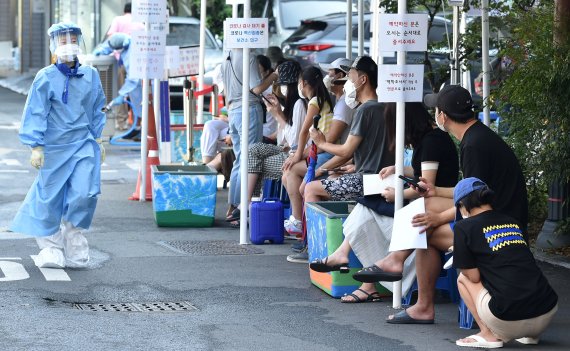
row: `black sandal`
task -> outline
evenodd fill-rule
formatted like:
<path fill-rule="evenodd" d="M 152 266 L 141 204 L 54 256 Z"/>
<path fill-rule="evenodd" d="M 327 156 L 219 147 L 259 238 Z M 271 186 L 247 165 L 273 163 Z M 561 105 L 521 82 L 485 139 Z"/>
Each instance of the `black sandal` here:
<path fill-rule="evenodd" d="M 240 210 L 241 209 L 237 208 L 233 210 L 230 216 L 231 217 L 226 217 L 226 222 L 232 222 L 237 221 L 241 219 L 240 216 Z"/>
<path fill-rule="evenodd" d="M 376 265 L 364 268 L 358 272 L 353 275 L 353 278 L 358 281 L 366 283 L 373 283 L 381 281 L 388 282 L 393 282 L 397 281 L 402 280 L 402 273 L 387 272 L 383 270 Z"/>
<path fill-rule="evenodd" d="M 366 295 L 365 299 L 361 298 L 354 293 L 348 294 L 343 296 L 349 296 L 353 298 L 354 299 L 350 301 L 342 300 L 341 298 L 341 303 L 358 303 L 377 302 L 381 302 L 381 298 L 380 294 L 376 291 L 372 293 L 368 293 L 360 288 L 354 291 L 359 291 Z"/>
<path fill-rule="evenodd" d="M 341 274 L 344 274 L 349 273 L 350 269 L 349 271 L 348 263 L 338 265 L 330 266 L 332 265 L 327 265 L 328 260 L 328 256 L 324 260 L 324 261 L 320 259 L 317 259 L 310 263 L 310 269 L 311 269 L 317 272 L 328 273 L 326 272 L 340 271 Z"/>

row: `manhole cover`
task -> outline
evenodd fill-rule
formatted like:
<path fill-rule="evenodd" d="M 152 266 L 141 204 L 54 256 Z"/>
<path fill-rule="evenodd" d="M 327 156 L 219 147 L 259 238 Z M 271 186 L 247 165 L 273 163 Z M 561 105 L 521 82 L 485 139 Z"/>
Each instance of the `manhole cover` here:
<path fill-rule="evenodd" d="M 119 303 L 97 304 L 92 303 L 74 304 L 74 308 L 85 311 L 96 312 L 186 312 L 195 311 L 198 309 L 187 301 L 183 301 L 179 302 L 160 302 L 138 303 Z"/>
<path fill-rule="evenodd" d="M 158 243 L 176 252 L 199 256 L 231 255 L 239 255 L 262 254 L 264 251 L 252 245 L 240 245 L 234 241 L 220 240 L 212 240 L 208 241 L 162 241 Z"/>

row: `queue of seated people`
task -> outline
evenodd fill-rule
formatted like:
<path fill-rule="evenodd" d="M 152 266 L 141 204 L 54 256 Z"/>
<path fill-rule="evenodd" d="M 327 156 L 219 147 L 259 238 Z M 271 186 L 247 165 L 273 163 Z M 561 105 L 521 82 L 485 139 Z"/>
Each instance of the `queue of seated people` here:
<path fill-rule="evenodd" d="M 470 93 L 459 86 L 445 86 L 439 93 L 426 95 L 423 103 L 405 103 L 405 146 L 413 151 L 411 166 L 405 168 L 405 175 L 416 178 L 427 192 L 413 187 L 404 190 L 404 200 L 409 201 L 424 196 L 426 213 L 414 216 L 412 225 L 426 228 L 428 249 L 388 252 L 392 231 L 395 191 L 387 187 L 381 195 L 363 196 L 363 174 L 376 174 L 383 178 L 395 173 L 395 143 L 396 103 L 378 103 L 377 88 L 377 65 L 369 56 L 359 56 L 354 62 L 344 59 L 304 70 L 294 61 L 285 61 L 276 67 L 277 79 L 271 90 L 265 92 L 267 113 L 277 121 L 276 144 L 260 143 L 250 145 L 248 164 L 248 200 L 259 194 L 261 181 L 265 179 L 281 180 L 290 198 L 292 214 L 283 225 L 288 233 L 301 239 L 289 261 L 308 264 L 306 241 L 302 240 L 303 202 L 329 201 L 356 201 L 356 206 L 343 225 L 344 242 L 333 254 L 310 262 L 310 268 L 319 272 L 339 271 L 348 266 L 348 256 L 352 250 L 365 267 L 352 277 L 362 283 L 361 287 L 340 299 L 344 303 L 363 303 L 381 301 L 375 283 L 380 282 L 391 291 L 393 282 L 402 280 L 402 290 L 405 295 L 417 276 L 418 300 L 413 306 L 387 317 L 387 322 L 394 324 L 433 324 L 435 319 L 435 283 L 442 267 L 440 252 L 454 248 L 454 268 L 461 271 L 458 280 L 459 293 L 481 329 L 478 333 L 456 341 L 457 346 L 496 348 L 513 339 L 523 343 L 536 343 L 557 310 L 557 296 L 536 264 L 529 249 L 527 232 L 528 212 L 526 186 L 519 162 L 510 147 L 495 133 L 476 119 Z M 306 182 L 308 152 L 313 142 L 319 150 L 314 180 Z M 316 129 L 312 127 L 315 115 L 321 116 Z M 424 105 L 436 109 L 434 119 Z M 452 135 L 459 141 L 460 160 Z M 460 171 L 465 179 L 458 182 Z"/>

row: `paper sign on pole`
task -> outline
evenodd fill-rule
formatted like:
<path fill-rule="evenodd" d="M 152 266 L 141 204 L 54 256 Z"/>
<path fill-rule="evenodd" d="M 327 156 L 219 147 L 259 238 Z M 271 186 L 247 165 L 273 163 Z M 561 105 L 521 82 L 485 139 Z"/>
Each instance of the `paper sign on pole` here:
<path fill-rule="evenodd" d="M 179 68 L 180 66 L 180 47 L 178 46 L 166 46 L 165 51 L 166 49 L 165 64 L 165 69 L 171 70 L 175 70 Z"/>
<path fill-rule="evenodd" d="M 130 49 L 130 70 L 129 75 L 134 78 L 145 79 L 152 79 L 157 78 L 159 79 L 163 77 L 165 49 L 166 37 L 165 33 L 152 31 L 133 31 Z"/>
<path fill-rule="evenodd" d="M 177 67 L 169 70 L 169 77 L 178 77 L 198 75 L 199 71 L 199 46 L 194 46 L 192 47 L 188 47 L 180 48 L 178 52 L 178 57 L 179 63 Z"/>
<path fill-rule="evenodd" d="M 167 4 L 167 0 L 134 0 L 132 4 L 132 18 L 133 22 L 158 23 L 168 23 Z"/>
<path fill-rule="evenodd" d="M 380 51 L 427 51 L 428 18 L 427 14 L 381 14 L 379 18 L 379 30 L 378 43 Z"/>
<path fill-rule="evenodd" d="M 267 48 L 269 43 L 268 22 L 268 18 L 228 18 L 224 23 L 224 46 L 229 49 L 238 48 Z"/>
<path fill-rule="evenodd" d="M 377 91 L 379 102 L 421 102 L 423 99 L 424 65 L 380 65 L 378 75 L 378 87 Z"/>

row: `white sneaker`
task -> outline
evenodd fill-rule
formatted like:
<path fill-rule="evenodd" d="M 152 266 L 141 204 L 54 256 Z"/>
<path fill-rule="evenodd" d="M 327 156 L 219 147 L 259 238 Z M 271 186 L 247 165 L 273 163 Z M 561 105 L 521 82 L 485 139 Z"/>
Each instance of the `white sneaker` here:
<path fill-rule="evenodd" d="M 65 268 L 65 258 L 62 250 L 54 247 L 49 247 L 42 249 L 39 253 L 35 258 L 34 262 L 37 267 L 42 268 L 55 268 L 60 269 Z"/>
<path fill-rule="evenodd" d="M 293 216 L 291 221 L 285 224 L 285 229 L 289 234 L 293 235 L 302 234 L 302 223 L 300 220 L 296 220 Z"/>

